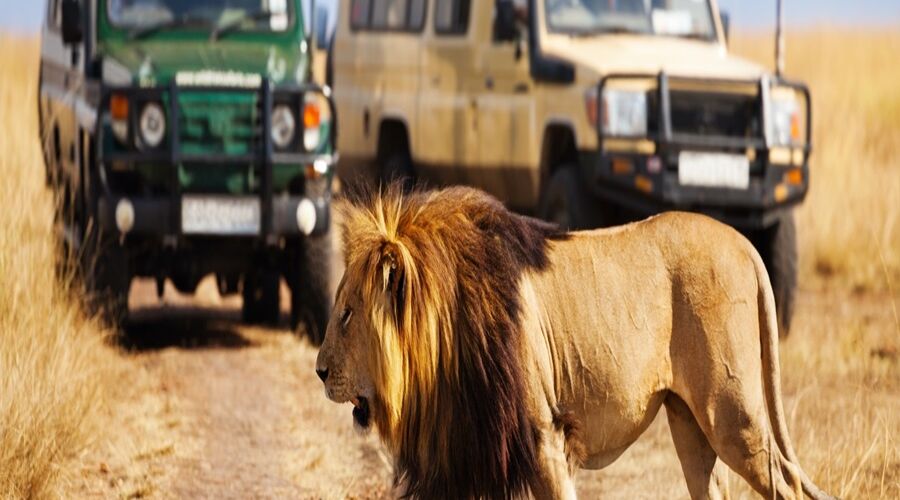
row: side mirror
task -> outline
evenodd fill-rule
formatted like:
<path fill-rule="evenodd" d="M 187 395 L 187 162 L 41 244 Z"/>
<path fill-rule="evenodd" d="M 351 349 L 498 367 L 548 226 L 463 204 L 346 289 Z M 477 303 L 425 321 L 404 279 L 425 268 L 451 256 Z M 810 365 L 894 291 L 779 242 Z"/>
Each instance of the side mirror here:
<path fill-rule="evenodd" d="M 726 11 L 720 11 L 720 16 L 726 44 L 730 41 L 730 14 Z"/>
<path fill-rule="evenodd" d="M 497 0 L 495 6 L 495 16 L 493 28 L 493 38 L 495 42 L 516 42 L 519 38 L 519 31 L 516 18 L 515 6 L 512 0 Z"/>
<path fill-rule="evenodd" d="M 63 0 L 61 7 L 61 20 L 62 36 L 64 44 L 77 44 L 83 41 L 83 36 L 82 10 L 79 0 Z"/>

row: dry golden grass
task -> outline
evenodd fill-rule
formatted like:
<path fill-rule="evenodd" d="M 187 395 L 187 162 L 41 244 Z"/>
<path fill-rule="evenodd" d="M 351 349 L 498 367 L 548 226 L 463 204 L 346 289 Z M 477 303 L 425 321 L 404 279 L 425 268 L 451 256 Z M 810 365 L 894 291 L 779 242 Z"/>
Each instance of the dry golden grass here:
<path fill-rule="evenodd" d="M 900 93 L 897 86 L 900 77 L 900 29 L 896 28 L 866 32 L 861 30 L 821 29 L 794 32 L 787 37 L 786 75 L 809 83 L 813 98 L 814 151 L 811 168 L 811 191 L 798 216 L 801 256 L 801 282 L 808 285 L 832 278 L 844 286 L 900 292 Z M 739 33 L 733 37 L 731 51 L 772 67 L 774 40 L 769 33 Z"/>
<path fill-rule="evenodd" d="M 68 476 L 66 464 L 99 435 L 100 412 L 108 402 L 108 382 L 116 368 L 116 359 L 105 343 L 97 323 L 84 317 L 66 289 L 58 283 L 54 273 L 55 255 L 52 232 L 53 198 L 45 186 L 34 110 L 39 55 L 37 41 L 0 37 L 0 143 L 0 198 L 2 205 L 0 212 L 0 497 L 17 498 L 59 497 L 61 485 Z"/>
<path fill-rule="evenodd" d="M 872 498 L 900 498 L 900 424 L 900 328 L 897 311 L 900 294 L 900 93 L 896 84 L 900 79 L 900 32 L 897 28 L 869 31 L 823 28 L 796 32 L 787 37 L 787 76 L 807 82 L 812 89 L 814 120 L 814 153 L 811 168 L 812 191 L 799 213 L 802 286 L 843 290 L 808 304 L 812 310 L 801 316 L 797 334 L 782 346 L 785 389 L 796 396 L 789 409 L 794 439 L 812 474 L 831 491 L 845 497 Z M 773 39 L 769 33 L 735 35 L 731 50 L 768 65 L 773 61 Z M 846 289 L 884 291 L 879 300 L 849 296 Z"/>
<path fill-rule="evenodd" d="M 897 311 L 900 300 L 900 93 L 896 84 L 900 79 L 900 31 L 896 28 L 871 31 L 822 29 L 795 32 L 787 37 L 787 76 L 808 82 L 813 95 L 814 139 L 810 194 L 798 214 L 801 260 L 801 286 L 833 290 L 808 303 L 795 336 L 783 345 L 782 363 L 786 390 L 795 396 L 788 410 L 795 443 L 810 473 L 833 493 L 854 498 L 900 498 L 900 323 Z M 736 35 L 731 50 L 771 66 L 774 41 L 769 33 Z M 858 296 L 863 290 L 876 291 L 867 295 Z"/>

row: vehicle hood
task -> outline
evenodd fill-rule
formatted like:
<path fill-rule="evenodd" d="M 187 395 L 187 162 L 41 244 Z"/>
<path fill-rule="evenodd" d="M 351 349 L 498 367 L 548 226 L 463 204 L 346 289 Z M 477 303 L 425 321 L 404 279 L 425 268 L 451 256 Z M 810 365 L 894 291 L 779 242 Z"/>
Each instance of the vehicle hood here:
<path fill-rule="evenodd" d="M 542 43 L 544 53 L 572 63 L 576 66 L 576 75 L 586 72 L 592 77 L 618 73 L 654 74 L 664 71 L 668 74 L 678 76 L 726 79 L 759 79 L 766 71 L 763 67 L 743 59 L 729 55 L 724 47 L 715 43 L 670 37 L 655 37 L 631 35 L 605 35 L 590 37 L 576 37 L 551 35 Z"/>
<path fill-rule="evenodd" d="M 307 58 L 299 49 L 287 51 L 272 44 L 241 41 L 229 42 L 222 40 L 216 42 L 198 41 L 187 41 L 150 40 L 141 42 L 120 42 L 108 44 L 102 48 L 105 82 L 121 84 L 137 84 L 142 86 L 165 85 L 175 77 L 187 76 L 189 80 L 197 75 L 202 75 L 203 84 L 215 85 L 218 79 L 222 84 L 244 80 L 248 81 L 257 76 L 269 77 L 276 83 L 298 83 L 304 80 Z"/>

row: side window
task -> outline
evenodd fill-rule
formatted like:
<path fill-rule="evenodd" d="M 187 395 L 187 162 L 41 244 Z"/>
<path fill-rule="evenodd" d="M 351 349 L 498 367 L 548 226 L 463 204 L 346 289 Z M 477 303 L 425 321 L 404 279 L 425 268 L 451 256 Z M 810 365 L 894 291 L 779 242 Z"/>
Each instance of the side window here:
<path fill-rule="evenodd" d="M 53 31 L 61 31 L 61 14 L 60 10 L 61 4 L 60 0 L 49 0 L 46 13 L 47 26 Z"/>
<path fill-rule="evenodd" d="M 373 0 L 373 10 L 371 27 L 375 29 L 389 29 L 393 30 L 402 29 L 406 29 L 407 5 L 407 0 Z"/>
<path fill-rule="evenodd" d="M 427 0 L 353 0 L 351 4 L 350 23 L 353 30 L 392 31 L 410 31 L 417 32 L 423 30 L 425 13 L 427 9 Z"/>
<path fill-rule="evenodd" d="M 424 26 L 427 4 L 426 0 L 410 0 L 409 13 L 409 27 L 411 30 L 420 31 Z"/>
<path fill-rule="evenodd" d="M 434 22 L 436 32 L 443 34 L 465 34 L 468 28 L 470 7 L 470 0 L 436 0 L 435 18 Z"/>
<path fill-rule="evenodd" d="M 354 29 L 366 29 L 369 25 L 372 0 L 353 0 L 351 7 L 351 27 Z"/>

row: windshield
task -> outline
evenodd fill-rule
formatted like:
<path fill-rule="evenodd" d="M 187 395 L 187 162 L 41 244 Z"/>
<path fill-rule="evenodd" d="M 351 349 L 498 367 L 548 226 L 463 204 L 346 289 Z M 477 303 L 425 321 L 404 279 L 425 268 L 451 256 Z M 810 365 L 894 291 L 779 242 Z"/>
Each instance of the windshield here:
<path fill-rule="evenodd" d="M 545 0 L 546 18 L 551 31 L 588 35 L 604 33 L 635 33 L 653 35 L 678 36 L 714 40 L 716 35 L 710 7 L 708 0 Z"/>
<path fill-rule="evenodd" d="M 258 31 L 284 31 L 289 27 L 291 18 L 290 2 L 286 0 L 108 0 L 107 4 L 108 18 L 114 26 L 127 29 L 138 29 L 168 25 L 173 27 L 196 26 L 202 25 L 211 28 L 237 23 L 236 29 Z"/>

